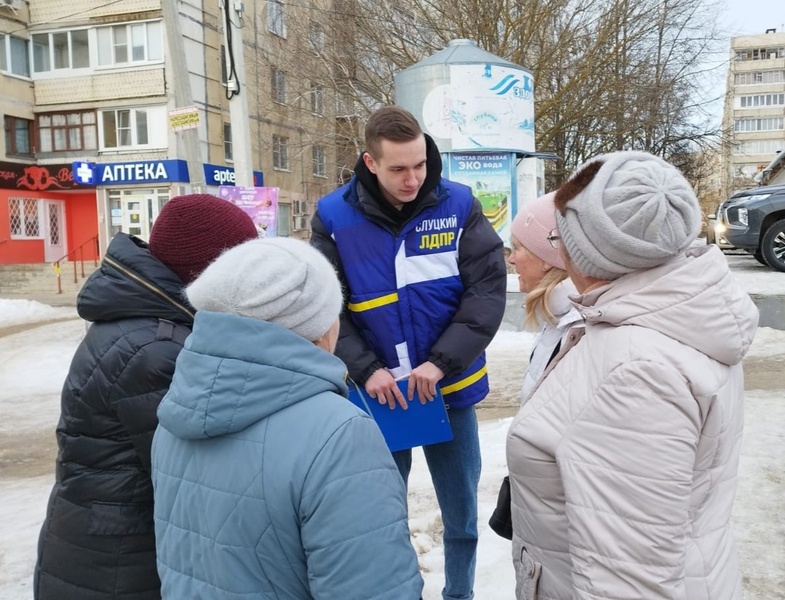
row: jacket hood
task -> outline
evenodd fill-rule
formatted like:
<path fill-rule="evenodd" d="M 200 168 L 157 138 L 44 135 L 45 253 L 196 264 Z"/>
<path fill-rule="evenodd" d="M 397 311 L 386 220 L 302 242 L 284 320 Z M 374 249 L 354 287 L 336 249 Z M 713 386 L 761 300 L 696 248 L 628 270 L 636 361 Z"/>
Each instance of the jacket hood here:
<path fill-rule="evenodd" d="M 196 316 L 193 330 L 177 360 L 175 373 L 170 389 L 158 408 L 159 424 L 180 439 L 206 439 L 241 431 L 261 420 L 287 407 L 327 391 L 347 396 L 346 367 L 339 359 L 285 328 L 271 323 L 233 315 L 202 310 Z"/>
<path fill-rule="evenodd" d="M 146 242 L 134 236 L 118 232 L 110 243 L 100 267 L 87 279 L 77 298 L 77 312 L 83 319 L 93 322 L 139 317 L 148 317 L 169 320 L 190 325 L 193 319 L 193 311 L 182 292 L 184 284 L 176 274 L 150 253 Z"/>
<path fill-rule="evenodd" d="M 635 325 L 655 330 L 692 348 L 726 365 L 739 364 L 747 352 L 753 340 L 758 324 L 758 311 L 748 294 L 735 282 L 723 254 L 714 245 L 693 249 L 656 268 L 630 273 L 604 286 L 573 298 L 588 326 L 597 323 L 607 323 L 614 326 Z"/>

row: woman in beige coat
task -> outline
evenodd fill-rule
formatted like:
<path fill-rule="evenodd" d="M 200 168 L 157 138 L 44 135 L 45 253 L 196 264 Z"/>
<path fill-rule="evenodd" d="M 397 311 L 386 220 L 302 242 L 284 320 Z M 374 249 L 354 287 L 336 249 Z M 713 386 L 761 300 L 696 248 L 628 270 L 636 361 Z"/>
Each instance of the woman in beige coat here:
<path fill-rule="evenodd" d="M 734 283 L 723 255 L 713 246 L 686 250 L 699 230 L 701 214 L 691 187 L 676 168 L 655 156 L 638 152 L 620 152 L 598 157 L 584 165 L 556 194 L 558 233 L 567 270 L 579 293 L 574 300 L 585 321 L 585 330 L 576 330 L 539 384 L 515 417 L 508 434 L 507 456 L 512 486 L 513 547 L 518 599 L 649 599 L 717 600 L 741 598 L 741 580 L 729 521 L 734 498 L 743 422 L 743 379 L 741 362 L 756 332 L 758 312 L 747 294 Z"/>

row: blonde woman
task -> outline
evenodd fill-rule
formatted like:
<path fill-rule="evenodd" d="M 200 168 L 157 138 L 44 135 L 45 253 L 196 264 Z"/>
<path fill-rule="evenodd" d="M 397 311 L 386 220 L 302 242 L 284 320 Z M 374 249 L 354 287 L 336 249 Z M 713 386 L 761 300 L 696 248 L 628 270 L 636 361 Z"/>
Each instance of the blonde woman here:
<path fill-rule="evenodd" d="M 513 250 L 508 259 L 509 264 L 515 267 L 518 277 L 520 291 L 526 293 L 525 306 L 526 313 L 525 324 L 526 329 L 541 331 L 535 341 L 521 391 L 521 402 L 526 399 L 542 376 L 551 359 L 559 353 L 562 338 L 570 327 L 581 321 L 581 316 L 572 306 L 568 296 L 577 292 L 567 275 L 564 262 L 559 253 L 554 202 L 555 193 L 550 193 L 525 204 L 518 213 L 511 226 Z"/>
<path fill-rule="evenodd" d="M 554 200 L 555 193 L 550 193 L 525 204 L 519 211 L 511 226 L 513 250 L 508 259 L 509 264 L 514 266 L 518 275 L 520 291 L 526 293 L 525 307 L 526 313 L 524 324 L 527 329 L 540 331 L 534 343 L 521 392 L 521 402 L 525 401 L 535 388 L 552 359 L 559 353 L 562 339 L 570 328 L 580 324 L 582 316 L 572 307 L 568 295 L 578 293 L 567 275 L 564 262 L 559 253 Z M 510 502 L 509 478 L 504 477 L 497 501 L 497 506 L 489 522 L 492 529 L 499 535 L 512 540 L 512 524 Z"/>

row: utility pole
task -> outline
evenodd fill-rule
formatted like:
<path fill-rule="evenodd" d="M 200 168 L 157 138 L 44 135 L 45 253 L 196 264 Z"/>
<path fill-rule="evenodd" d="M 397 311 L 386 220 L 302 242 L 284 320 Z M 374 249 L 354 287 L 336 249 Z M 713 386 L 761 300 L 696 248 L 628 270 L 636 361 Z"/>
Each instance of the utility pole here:
<path fill-rule="evenodd" d="M 242 20 L 244 12 L 244 3 L 239 0 L 219 0 L 219 6 L 222 16 L 227 77 L 226 92 L 230 107 L 230 117 L 232 137 L 232 151 L 235 173 L 235 185 L 241 187 L 254 187 L 251 157 L 251 144 L 248 109 L 247 86 L 245 79 L 245 67 L 242 28 Z"/>
<path fill-rule="evenodd" d="M 190 81 L 190 75 L 185 57 L 185 45 L 181 29 L 181 22 L 178 5 L 179 0 L 162 0 L 161 5 L 166 32 L 169 63 L 172 71 L 168 79 L 168 83 L 172 84 L 175 108 L 183 108 L 194 104 Z M 198 127 L 176 132 L 178 156 L 184 155 L 187 163 L 190 181 L 191 193 L 197 193 L 204 191 L 205 181 Z"/>

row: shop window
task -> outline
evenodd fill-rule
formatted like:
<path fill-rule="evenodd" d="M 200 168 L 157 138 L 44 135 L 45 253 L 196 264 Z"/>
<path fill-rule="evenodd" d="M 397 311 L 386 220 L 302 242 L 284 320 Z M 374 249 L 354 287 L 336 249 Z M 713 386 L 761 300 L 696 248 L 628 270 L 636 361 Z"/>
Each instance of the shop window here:
<path fill-rule="evenodd" d="M 32 139 L 32 129 L 33 121 L 17 117 L 6 115 L 4 118 L 5 150 L 7 156 L 32 156 L 33 152 L 31 141 Z"/>
<path fill-rule="evenodd" d="M 29 41 L 15 36 L 4 34 L 0 34 L 0 71 L 23 77 L 30 77 L 30 70 L 28 46 Z"/>
<path fill-rule="evenodd" d="M 29 198 L 9 198 L 9 213 L 11 237 L 15 239 L 41 239 L 40 204 L 38 200 Z"/>
<path fill-rule="evenodd" d="M 317 177 L 326 177 L 326 163 L 325 146 L 316 145 L 312 147 L 313 175 Z"/>
<path fill-rule="evenodd" d="M 96 113 L 92 111 L 85 112 L 47 113 L 37 115 L 39 147 L 39 152 L 61 152 L 83 150 L 96 150 L 98 146 L 98 141 L 96 117 Z"/>
<path fill-rule="evenodd" d="M 163 43 L 161 21 L 152 21 L 141 23 L 117 25 L 106 27 L 97 28 L 98 57 L 98 65 L 103 66 L 108 66 L 161 61 L 163 57 Z"/>
<path fill-rule="evenodd" d="M 277 170 L 289 170 L 288 147 L 288 138 L 281 136 L 273 135 L 273 167 Z"/>
<path fill-rule="evenodd" d="M 32 35 L 33 59 L 33 69 L 35 73 L 42 73 L 54 70 L 75 69 L 89 68 L 90 64 L 89 57 L 89 47 L 88 30 L 84 29 L 36 34 Z"/>

